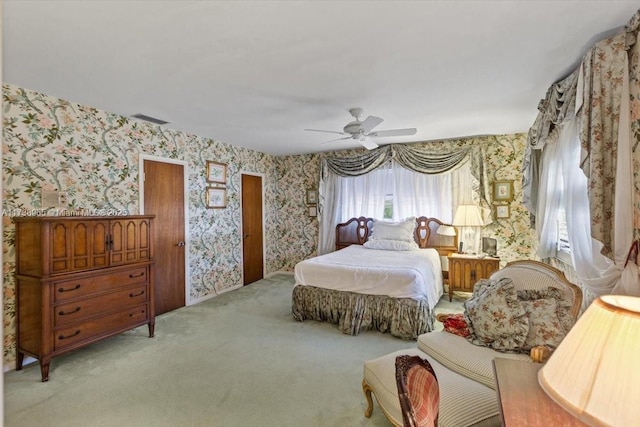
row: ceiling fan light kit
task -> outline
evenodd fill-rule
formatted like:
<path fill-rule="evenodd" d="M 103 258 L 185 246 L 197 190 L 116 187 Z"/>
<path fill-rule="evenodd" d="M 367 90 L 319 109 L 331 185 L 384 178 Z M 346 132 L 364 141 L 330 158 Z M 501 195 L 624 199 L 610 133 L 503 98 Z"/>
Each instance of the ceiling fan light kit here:
<path fill-rule="evenodd" d="M 343 138 L 339 138 L 324 142 L 327 143 L 342 140 L 353 139 L 357 141 L 366 148 L 370 150 L 378 147 L 378 144 L 371 139 L 374 137 L 380 137 L 403 136 L 413 135 L 418 131 L 414 128 L 398 129 L 373 132 L 370 131 L 384 121 L 383 119 L 375 116 L 369 116 L 362 122 L 359 117 L 363 114 L 363 108 L 350 108 L 349 113 L 356 119 L 350 122 L 344 127 L 343 132 L 313 129 L 304 129 L 308 131 L 332 133 L 346 136 Z"/>

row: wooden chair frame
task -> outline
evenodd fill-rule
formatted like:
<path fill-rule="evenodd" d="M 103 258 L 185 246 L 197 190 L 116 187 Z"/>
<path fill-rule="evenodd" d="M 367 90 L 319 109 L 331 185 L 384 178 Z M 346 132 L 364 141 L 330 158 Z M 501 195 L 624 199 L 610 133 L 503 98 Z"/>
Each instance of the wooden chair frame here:
<path fill-rule="evenodd" d="M 416 427 L 419 425 L 416 419 L 414 410 L 407 389 L 407 377 L 410 370 L 415 367 L 424 368 L 432 375 L 437 383 L 437 377 L 432 367 L 428 361 L 418 356 L 401 355 L 397 357 L 395 362 L 396 384 L 397 382 L 398 393 L 403 419 L 404 427 Z M 434 427 L 438 425 L 438 415 L 436 412 L 434 419 Z"/>

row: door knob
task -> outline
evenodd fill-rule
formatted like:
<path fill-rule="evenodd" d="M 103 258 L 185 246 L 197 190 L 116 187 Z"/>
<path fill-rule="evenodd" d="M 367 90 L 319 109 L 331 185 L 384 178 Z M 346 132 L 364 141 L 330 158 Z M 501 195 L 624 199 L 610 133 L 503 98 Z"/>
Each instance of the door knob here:
<path fill-rule="evenodd" d="M 251 235 L 248 234 L 243 234 L 243 238 L 247 238 Z"/>
<path fill-rule="evenodd" d="M 184 246 L 187 244 L 183 241 L 181 241 L 177 243 L 176 246 Z"/>

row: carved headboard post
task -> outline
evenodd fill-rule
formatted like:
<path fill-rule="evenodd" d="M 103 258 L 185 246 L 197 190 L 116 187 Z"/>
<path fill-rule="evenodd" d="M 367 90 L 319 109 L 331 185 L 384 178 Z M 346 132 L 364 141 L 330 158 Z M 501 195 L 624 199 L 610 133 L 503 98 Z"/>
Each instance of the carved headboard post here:
<path fill-rule="evenodd" d="M 368 226 L 370 219 L 363 217 L 359 217 L 357 220 L 358 225 L 356 230 L 358 242 L 361 246 L 365 243 L 369 236 L 371 231 Z"/>
<path fill-rule="evenodd" d="M 415 238 L 420 248 L 433 248 L 437 250 L 441 256 L 446 256 L 457 250 L 458 240 L 457 234 L 454 236 L 441 235 L 436 232 L 441 225 L 448 225 L 436 218 L 431 218 L 422 216 L 416 218 Z"/>
<path fill-rule="evenodd" d="M 344 248 L 353 244 L 362 245 L 367 241 L 371 233 L 373 218 L 359 217 L 357 218 L 352 218 L 346 222 L 336 225 L 336 250 Z"/>

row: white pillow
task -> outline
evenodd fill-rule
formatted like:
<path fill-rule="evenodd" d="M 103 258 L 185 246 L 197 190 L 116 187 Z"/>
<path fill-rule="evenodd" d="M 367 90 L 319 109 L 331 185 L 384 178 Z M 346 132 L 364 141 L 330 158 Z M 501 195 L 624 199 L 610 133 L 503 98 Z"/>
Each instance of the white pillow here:
<path fill-rule="evenodd" d="M 371 239 L 384 240 L 393 240 L 409 242 L 414 242 L 414 232 L 416 225 L 416 221 L 415 217 L 411 217 L 399 222 L 387 222 L 378 220 L 374 221 L 371 235 Z"/>
<path fill-rule="evenodd" d="M 418 244 L 414 241 L 410 242 L 396 240 L 384 239 L 369 239 L 363 246 L 369 249 L 389 250 L 396 251 L 403 251 L 418 250 L 419 248 Z"/>

